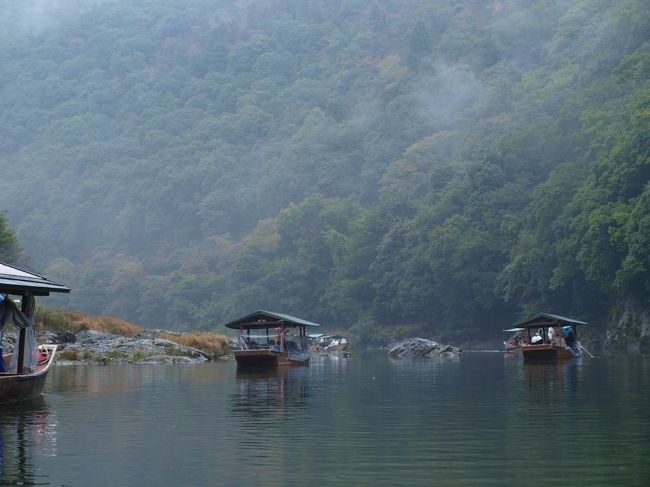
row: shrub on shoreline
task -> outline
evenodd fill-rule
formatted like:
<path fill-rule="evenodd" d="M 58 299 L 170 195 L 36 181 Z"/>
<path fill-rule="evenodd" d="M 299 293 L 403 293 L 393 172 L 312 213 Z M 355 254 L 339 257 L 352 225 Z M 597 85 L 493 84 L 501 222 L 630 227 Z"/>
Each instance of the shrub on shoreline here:
<path fill-rule="evenodd" d="M 212 356 L 216 356 L 223 355 L 228 348 L 229 338 L 226 336 L 208 332 L 191 332 L 179 335 L 162 332 L 160 336 L 162 338 L 183 345 L 198 349 Z"/>
<path fill-rule="evenodd" d="M 67 332 L 78 333 L 85 330 L 91 330 L 100 332 L 132 337 L 143 331 L 143 328 L 120 319 L 107 316 L 92 316 L 79 312 L 47 309 L 39 306 L 36 312 L 36 331 Z"/>
<path fill-rule="evenodd" d="M 78 333 L 85 330 L 91 330 L 103 333 L 108 333 L 128 337 L 134 337 L 146 329 L 117 318 L 106 316 L 92 316 L 79 312 L 55 310 L 39 306 L 36 312 L 36 331 L 65 332 Z M 160 332 L 160 338 L 200 350 L 212 357 L 217 357 L 228 353 L 229 337 L 209 332 L 198 331 L 178 334 L 176 333 Z"/>

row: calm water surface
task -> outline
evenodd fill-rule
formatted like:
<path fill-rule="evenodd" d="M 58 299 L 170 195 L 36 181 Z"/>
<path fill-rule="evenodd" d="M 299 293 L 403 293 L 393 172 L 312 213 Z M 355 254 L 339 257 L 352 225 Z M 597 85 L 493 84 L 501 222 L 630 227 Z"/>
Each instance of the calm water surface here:
<path fill-rule="evenodd" d="M 309 368 L 298 368 L 267 374 L 237 375 L 235 363 L 212 363 L 196 366 L 56 366 L 47 381 L 45 398 L 31 404 L 0 409 L 0 485 L 109 486 L 305 486 L 602 485 L 650 485 L 650 359 L 646 357 L 579 359 L 561 366 L 523 366 L 520 358 L 494 353 L 467 353 L 459 361 L 392 361 L 382 352 L 355 353 L 349 360 L 337 357 L 315 359 Z"/>

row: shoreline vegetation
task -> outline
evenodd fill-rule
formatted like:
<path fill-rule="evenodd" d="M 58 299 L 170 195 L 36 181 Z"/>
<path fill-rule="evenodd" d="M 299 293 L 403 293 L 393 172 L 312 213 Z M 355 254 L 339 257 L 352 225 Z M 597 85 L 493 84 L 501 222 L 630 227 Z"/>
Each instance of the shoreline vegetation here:
<path fill-rule="evenodd" d="M 177 332 L 169 330 L 144 328 L 122 319 L 108 316 L 93 316 L 80 312 L 54 309 L 38 306 L 36 313 L 36 329 L 38 342 L 42 344 L 49 343 L 58 344 L 57 363 L 64 365 L 101 364 L 195 364 L 208 361 L 233 359 L 234 338 L 219 333 L 204 331 Z M 444 345 L 426 338 L 415 338 L 423 331 L 411 326 L 393 328 L 381 334 L 358 333 L 353 336 L 349 332 L 341 332 L 359 348 L 386 349 L 391 358 L 418 357 L 460 357 L 463 350 L 494 350 L 500 348 L 500 341 L 496 340 L 469 342 L 462 342 L 458 346 Z M 615 350 L 630 353 L 648 353 L 643 343 L 621 343 Z M 587 340 L 587 346 L 596 353 L 605 353 L 606 349 L 612 349 L 611 342 L 606 348 L 602 341 Z M 8 335 L 5 339 L 5 348 L 12 349 L 15 337 Z"/>
<path fill-rule="evenodd" d="M 194 364 L 214 360 L 231 360 L 234 343 L 232 338 L 222 334 L 204 331 L 179 332 L 157 329 L 147 329 L 118 318 L 107 316 L 93 316 L 81 312 L 52 309 L 39 306 L 36 315 L 36 330 L 39 343 L 52 343 L 58 345 L 57 363 L 64 365 L 115 364 Z M 426 339 L 389 336 L 382 336 L 381 345 L 377 341 L 379 337 L 364 341 L 367 345 L 390 349 L 389 356 L 402 359 L 406 356 L 460 356 L 462 349 L 450 346 L 440 346 L 435 342 Z M 421 342 L 434 345 L 426 350 L 431 354 L 420 353 Z M 7 343 L 12 346 L 13 337 L 7 336 Z M 408 326 L 401 334 L 413 332 Z M 394 353 L 397 348 L 402 352 L 408 348 L 408 353 Z M 417 354 L 412 344 L 417 341 Z"/>
<path fill-rule="evenodd" d="M 183 332 L 144 328 L 121 319 L 108 316 L 92 316 L 80 312 L 57 310 L 39 307 L 36 314 L 36 330 L 40 343 L 54 343 L 58 345 L 57 362 L 65 364 L 143 364 L 166 363 L 197 363 L 213 360 L 226 359 L 231 356 L 230 338 L 225 335 L 205 331 Z"/>

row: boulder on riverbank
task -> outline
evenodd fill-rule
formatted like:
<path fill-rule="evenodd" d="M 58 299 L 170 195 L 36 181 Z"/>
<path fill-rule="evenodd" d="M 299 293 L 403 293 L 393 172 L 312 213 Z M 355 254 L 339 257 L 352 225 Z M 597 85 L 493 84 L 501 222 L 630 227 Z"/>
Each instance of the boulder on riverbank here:
<path fill-rule="evenodd" d="M 216 358 L 196 348 L 180 344 L 173 341 L 161 338 L 162 330 L 149 330 L 131 337 L 92 330 L 84 330 L 77 333 L 44 332 L 39 335 L 39 343 L 51 343 L 58 344 L 57 362 L 61 364 L 106 364 L 110 363 L 121 364 L 156 364 L 179 363 L 194 364 L 204 362 Z"/>
<path fill-rule="evenodd" d="M 462 349 L 448 345 L 442 345 L 432 340 L 416 337 L 401 342 L 393 346 L 388 353 L 389 357 L 394 358 L 405 358 L 409 357 L 426 358 L 440 357 L 445 358 L 450 358 L 459 357 L 462 353 Z"/>

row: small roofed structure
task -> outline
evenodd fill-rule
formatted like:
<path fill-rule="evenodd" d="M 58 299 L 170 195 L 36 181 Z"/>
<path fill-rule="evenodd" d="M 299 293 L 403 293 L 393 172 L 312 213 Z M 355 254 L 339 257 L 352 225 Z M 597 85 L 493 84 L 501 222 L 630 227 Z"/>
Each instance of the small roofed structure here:
<path fill-rule="evenodd" d="M 50 292 L 70 293 L 70 289 L 62 285 L 50 281 L 44 277 L 0 262 L 0 292 L 4 294 L 11 294 L 23 296 L 27 295 L 36 296 L 48 296 Z"/>
<path fill-rule="evenodd" d="M 36 341 L 34 326 L 35 322 L 34 315 L 35 303 L 34 296 L 47 296 L 51 292 L 68 293 L 71 289 L 51 281 L 42 276 L 0 262 L 0 402 L 12 402 L 31 398 L 40 394 L 47 373 L 54 360 L 57 345 L 46 345 L 39 347 Z M 2 355 L 2 341 L 9 324 L 14 326 L 19 330 L 13 354 Z M 16 302 L 9 295 L 20 296 L 20 310 L 17 306 Z"/>
<path fill-rule="evenodd" d="M 292 365 L 308 365 L 310 357 L 308 339 L 307 328 L 319 327 L 319 324 L 286 314 L 262 310 L 258 311 L 232 321 L 223 326 L 240 331 L 238 347 L 234 354 L 238 367 L 274 367 Z"/>
<path fill-rule="evenodd" d="M 347 350 L 348 344 L 348 339 L 344 336 L 340 335 L 310 334 L 311 343 L 310 347 L 312 351 L 325 352 L 341 352 Z"/>
<path fill-rule="evenodd" d="M 507 340 L 503 342 L 505 352 L 510 352 L 517 351 L 521 348 L 523 335 L 522 331 L 525 331 L 525 328 L 517 327 L 511 328 L 502 330 L 511 334 L 511 337 Z"/>
<path fill-rule="evenodd" d="M 544 313 L 540 313 L 532 318 L 514 325 L 516 327 L 525 329 L 524 343 L 521 347 L 525 362 L 551 362 L 581 355 L 582 347 L 577 338 L 577 325 L 586 325 L 588 323 L 559 315 Z"/>
<path fill-rule="evenodd" d="M 515 324 L 514 327 L 527 328 L 538 326 L 544 326 L 564 324 L 569 325 L 587 325 L 587 322 L 579 321 L 574 319 L 552 314 L 544 313 L 539 313 L 538 315 L 528 320 Z"/>

